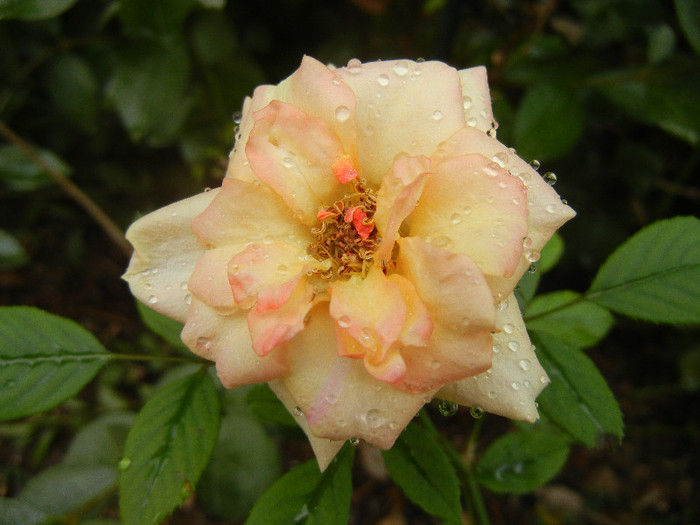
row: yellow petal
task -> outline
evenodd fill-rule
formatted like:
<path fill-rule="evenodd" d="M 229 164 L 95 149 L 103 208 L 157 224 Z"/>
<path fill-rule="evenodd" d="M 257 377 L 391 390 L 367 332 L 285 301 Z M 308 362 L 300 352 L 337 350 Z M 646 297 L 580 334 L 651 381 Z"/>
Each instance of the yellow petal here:
<path fill-rule="evenodd" d="M 433 165 L 434 173 L 427 180 L 420 201 L 411 218 L 410 235 L 418 236 L 438 246 L 454 252 L 466 254 L 475 261 L 484 274 L 508 278 L 515 271 L 523 251 L 523 239 L 527 234 L 527 197 L 522 182 L 485 157 L 475 154 L 443 158 Z"/>
<path fill-rule="evenodd" d="M 418 63 L 405 60 L 395 61 L 391 60 L 340 68 L 336 72 L 355 94 L 357 101 L 356 111 L 359 158 L 364 177 L 375 186 L 379 186 L 382 178 L 390 169 L 396 156 L 400 154 L 411 156 L 430 155 L 442 141 L 446 140 L 465 124 L 460 78 L 456 70 L 439 62 L 428 62 Z"/>
<path fill-rule="evenodd" d="M 167 206 L 144 216 L 130 226 L 126 235 L 135 250 L 127 270 L 123 277 L 128 282 L 133 295 L 153 309 L 180 322 L 184 322 L 189 306 L 187 297 L 190 293 L 187 286 L 195 264 L 204 253 L 205 248 L 193 233 L 190 224 L 193 218 L 202 212 L 216 196 L 218 191 L 203 193 Z"/>
<path fill-rule="evenodd" d="M 471 68 L 458 71 L 461 83 L 463 99 L 463 105 L 466 121 L 468 126 L 484 132 L 486 132 L 490 130 L 494 121 L 492 110 L 491 101 L 486 68 L 481 66 Z"/>
<path fill-rule="evenodd" d="M 278 193 L 298 218 L 307 225 L 315 224 L 319 207 L 334 201 L 341 188 L 331 170 L 334 162 L 345 153 L 339 140 L 330 127 L 322 118 L 309 116 L 294 105 L 273 101 L 255 114 L 255 123 L 246 146 L 246 153 L 252 169 L 258 177 Z"/>
<path fill-rule="evenodd" d="M 535 398 L 550 381 L 538 361 L 530 341 L 515 297 L 511 294 L 504 303 L 506 307 L 497 311 L 497 324 L 500 331 L 494 335 L 494 350 L 492 367 L 484 373 L 447 385 L 440 390 L 436 397 L 453 401 L 466 406 L 478 406 L 489 412 L 510 418 L 532 422 L 538 418 L 537 408 Z"/>
<path fill-rule="evenodd" d="M 183 342 L 195 353 L 206 359 L 216 361 L 217 372 L 223 385 L 227 388 L 233 388 L 243 385 L 267 381 L 280 377 L 288 371 L 286 356 L 283 352 L 275 352 L 263 357 L 256 354 L 253 349 L 245 311 L 239 310 L 229 315 L 222 315 L 194 297 L 191 306 L 182 335 Z"/>

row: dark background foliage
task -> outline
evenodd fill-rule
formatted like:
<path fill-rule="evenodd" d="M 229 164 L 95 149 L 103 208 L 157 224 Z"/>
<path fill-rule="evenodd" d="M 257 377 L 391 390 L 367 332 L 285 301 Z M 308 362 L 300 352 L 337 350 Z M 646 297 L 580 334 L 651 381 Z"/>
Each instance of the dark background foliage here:
<path fill-rule="evenodd" d="M 500 140 L 559 176 L 556 189 L 579 213 L 561 232 L 567 247 L 563 261 L 541 283 L 542 292 L 564 288 L 584 291 L 605 257 L 628 236 L 653 220 L 697 213 L 700 196 L 700 3 L 686 0 L 492 0 L 477 2 L 454 0 L 270 0 L 262 3 L 240 0 L 66 0 L 36 1 L 2 0 L 0 12 L 0 304 L 33 305 L 77 320 L 109 347 L 132 353 L 175 353 L 179 352 L 144 329 L 121 276 L 128 257 L 47 172 L 56 170 L 81 188 L 123 229 L 139 214 L 220 183 L 235 133 L 235 117 L 243 98 L 261 83 L 277 83 L 296 69 L 303 53 L 342 66 L 351 58 L 367 60 L 401 58 L 440 59 L 460 68 L 483 64 L 488 67 Z M 564 471 L 551 483 L 527 496 L 486 496 L 494 523 L 629 523 L 690 524 L 698 521 L 700 347 L 697 329 L 646 326 L 621 319 L 609 338 L 589 352 L 618 397 L 626 417 L 627 436 L 620 445 L 611 440 L 594 449 L 575 448 Z M 11 496 L 20 491 L 34 474 L 62 459 L 70 441 L 85 423 L 114 410 L 137 410 L 164 367 L 134 363 L 105 369 L 80 397 L 43 417 L 0 426 L 0 496 Z M 357 465 L 352 516 L 356 523 L 431 523 L 430 519 L 405 501 L 390 482 L 376 481 Z M 258 486 L 240 488 L 240 506 L 218 506 L 211 492 L 175 515 L 171 523 L 237 522 L 251 505 Z M 437 422 L 459 443 L 471 423 L 468 413 Z M 310 454 L 302 441 L 290 441 L 281 452 L 285 467 Z M 486 441 L 507 428 L 506 422 L 492 416 L 487 423 Z M 107 498 L 101 516 L 113 516 L 114 504 Z M 27 154 L 27 147 L 43 159 L 43 165 Z"/>

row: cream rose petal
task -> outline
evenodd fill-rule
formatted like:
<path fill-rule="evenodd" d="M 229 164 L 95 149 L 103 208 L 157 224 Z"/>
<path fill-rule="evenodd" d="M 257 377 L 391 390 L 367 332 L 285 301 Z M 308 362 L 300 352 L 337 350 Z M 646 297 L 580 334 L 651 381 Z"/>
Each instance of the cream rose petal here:
<path fill-rule="evenodd" d="M 129 284 L 132 294 L 153 309 L 180 322 L 184 322 L 188 309 L 187 297 L 190 293 L 187 286 L 195 264 L 206 251 L 193 234 L 190 224 L 193 218 L 200 214 L 211 202 L 220 191 L 214 190 L 177 202 L 153 212 L 141 218 L 131 225 L 125 235 L 134 247 L 134 254 L 123 277 Z"/>
<path fill-rule="evenodd" d="M 490 130 L 494 122 L 491 103 L 487 72 L 486 68 L 481 66 L 471 68 L 459 71 L 459 75 L 462 89 L 463 101 L 463 107 L 467 126 L 486 132 Z"/>
<path fill-rule="evenodd" d="M 192 220 L 192 228 L 203 244 L 217 247 L 222 246 L 238 246 L 241 252 L 249 243 L 280 240 L 306 247 L 311 239 L 310 230 L 299 223 L 282 200 L 269 188 L 258 184 L 227 178 L 223 180 L 221 189 L 206 193 L 213 193 L 211 204 Z"/>
<path fill-rule="evenodd" d="M 382 236 L 382 240 L 376 252 L 375 260 L 381 262 L 389 260 L 402 223 L 414 209 L 419 199 L 425 183 L 426 177 L 430 170 L 430 160 L 426 157 L 421 156 L 417 157 L 402 157 L 396 160 L 383 180 L 377 195 L 377 209 L 374 216 L 376 227 Z"/>
<path fill-rule="evenodd" d="M 302 409 L 313 435 L 333 440 L 344 440 L 355 437 L 361 438 L 383 449 L 390 448 L 400 433 L 424 404 L 431 399 L 433 392 L 414 394 L 398 390 L 385 382 L 376 379 L 369 374 L 360 360 L 339 356 L 333 347 L 335 321 L 322 309 L 311 310 L 309 328 L 298 334 L 289 344 L 290 373 L 282 380 L 294 399 L 294 404 Z"/>
<path fill-rule="evenodd" d="M 322 118 L 309 116 L 294 105 L 273 101 L 255 114 L 255 123 L 246 146 L 246 153 L 252 169 L 258 177 L 279 194 L 303 224 L 315 224 L 318 209 L 334 200 L 340 189 L 331 168 L 336 159 L 345 153 L 337 136 Z"/>
<path fill-rule="evenodd" d="M 218 374 L 223 385 L 227 388 L 233 388 L 243 385 L 268 381 L 282 376 L 289 370 L 284 352 L 273 352 L 263 358 L 254 352 L 248 327 L 247 312 L 239 310 L 229 315 L 223 315 L 197 299 L 193 298 L 182 334 L 182 340 L 193 352 L 206 359 L 215 361 Z"/>
<path fill-rule="evenodd" d="M 383 177 L 390 169 L 396 156 L 400 154 L 411 156 L 430 155 L 442 141 L 446 140 L 465 124 L 461 86 L 458 71 L 440 62 L 426 62 L 420 63 L 404 60 L 391 60 L 339 68 L 336 72 L 356 95 L 357 142 L 363 175 L 370 183 L 379 186 Z"/>
<path fill-rule="evenodd" d="M 501 300 L 510 293 L 532 262 L 530 259 L 536 258 L 542 248 L 557 229 L 576 215 L 575 211 L 562 202 L 555 190 L 543 180 L 541 176 L 526 162 L 497 140 L 475 129 L 465 127 L 443 144 L 431 158 L 437 163 L 455 156 L 478 153 L 490 159 L 513 176 L 519 178 L 525 186 L 527 192 L 529 249 L 523 251 L 516 268 L 511 276 L 498 276 L 490 275 L 488 278 L 497 300 Z"/>
<path fill-rule="evenodd" d="M 465 255 L 452 253 L 425 242 L 418 238 L 401 238 L 399 242 L 400 250 L 397 262 L 397 273 L 407 278 L 415 287 L 432 320 L 433 330 L 426 347 L 407 346 L 400 351 L 406 364 L 406 376 L 396 385 L 407 390 L 416 392 L 429 390 L 458 379 L 485 371 L 491 365 L 492 351 L 492 334 L 495 330 L 495 310 L 491 293 L 483 276 L 474 262 Z"/>
<path fill-rule="evenodd" d="M 513 177 L 489 159 L 477 154 L 473 154 L 441 159 L 433 165 L 434 172 L 428 179 L 422 192 L 420 202 L 411 216 L 410 235 L 420 237 L 438 246 L 457 253 L 464 253 L 474 260 L 484 274 L 508 277 L 515 271 L 523 251 L 523 238 L 528 234 L 527 223 L 528 211 L 524 185 L 517 177 Z"/>
<path fill-rule="evenodd" d="M 229 245 L 207 250 L 197 262 L 188 283 L 189 290 L 201 300 L 224 315 L 230 313 L 237 308 L 228 278 L 228 263 L 238 253 L 239 247 L 234 245 Z"/>
<path fill-rule="evenodd" d="M 484 373 L 449 384 L 440 389 L 436 397 L 452 401 L 467 406 L 478 406 L 489 412 L 515 419 L 533 422 L 538 418 L 537 406 L 535 400 L 544 387 L 550 382 L 544 370 L 539 363 L 529 338 L 515 297 L 511 294 L 505 301 L 505 309 L 497 309 L 497 324 L 500 331 L 494 335 L 492 367 Z"/>

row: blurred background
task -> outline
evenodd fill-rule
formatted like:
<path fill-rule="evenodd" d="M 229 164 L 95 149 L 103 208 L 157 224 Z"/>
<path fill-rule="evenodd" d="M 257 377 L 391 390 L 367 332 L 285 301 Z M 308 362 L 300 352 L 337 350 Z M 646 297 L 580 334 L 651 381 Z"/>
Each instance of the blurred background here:
<path fill-rule="evenodd" d="M 483 64 L 488 68 L 499 139 L 559 178 L 555 188 L 579 214 L 561 232 L 567 250 L 561 263 L 543 278 L 539 290 L 586 290 L 603 260 L 628 236 L 653 221 L 677 215 L 698 215 L 700 196 L 700 2 L 649 0 L 269 0 L 262 2 L 235 0 L 72 0 L 34 1 L 4 0 L 0 2 L 0 305 L 33 305 L 73 319 L 91 331 L 110 349 L 127 353 L 178 354 L 178 343 L 164 341 L 145 328 L 121 276 L 129 256 L 85 210 L 85 200 L 55 182 L 56 171 L 83 190 L 123 231 L 138 215 L 220 183 L 235 134 L 235 121 L 243 99 L 258 84 L 280 82 L 297 68 L 304 53 L 341 67 L 354 57 L 363 61 L 398 58 L 443 60 L 458 69 Z M 562 474 L 536 493 L 522 496 L 484 495 L 494 524 L 700 524 L 700 331 L 695 327 L 651 326 L 620 317 L 608 339 L 588 352 L 606 377 L 625 414 L 626 438 L 602 442 L 595 450 L 575 446 Z M 78 398 L 43 416 L 0 425 L 0 496 L 15 496 L 39 473 L 63 460 L 85 427 L 110 417 L 108 457 L 116 460 L 131 417 L 166 371 L 166 366 L 133 362 L 108 365 Z M 240 467 L 232 458 L 230 472 L 207 473 L 199 494 L 169 520 L 174 524 L 241 523 L 260 492 L 283 470 L 312 456 L 297 432 L 267 426 L 273 461 Z M 393 483 L 371 477 L 358 461 L 355 470 L 352 523 L 437 523 L 403 498 Z M 449 435 L 459 442 L 473 423 L 467 411 L 436 421 Z M 106 493 L 93 524 L 115 524 L 114 490 Z M 484 425 L 484 444 L 508 429 L 508 422 L 492 415 Z M 257 472 L 252 481 L 235 477 L 237 467 Z M 223 482 L 230 494 L 215 492 Z M 228 440 L 242 440 L 229 430 Z M 241 404 L 234 392 L 230 405 Z"/>

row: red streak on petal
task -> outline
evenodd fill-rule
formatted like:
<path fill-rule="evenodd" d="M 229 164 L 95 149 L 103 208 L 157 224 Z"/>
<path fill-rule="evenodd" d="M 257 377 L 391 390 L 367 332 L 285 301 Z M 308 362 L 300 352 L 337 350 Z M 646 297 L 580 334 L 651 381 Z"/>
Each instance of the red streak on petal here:
<path fill-rule="evenodd" d="M 352 161 L 349 155 L 342 155 L 335 160 L 331 167 L 333 174 L 340 183 L 345 184 L 357 178 L 358 174 L 352 163 Z"/>

